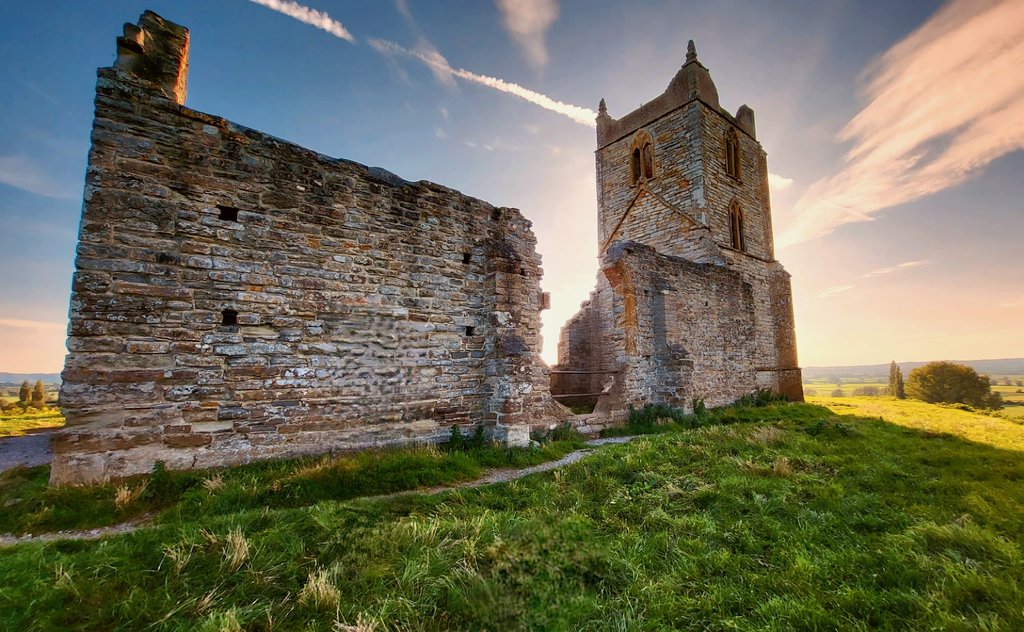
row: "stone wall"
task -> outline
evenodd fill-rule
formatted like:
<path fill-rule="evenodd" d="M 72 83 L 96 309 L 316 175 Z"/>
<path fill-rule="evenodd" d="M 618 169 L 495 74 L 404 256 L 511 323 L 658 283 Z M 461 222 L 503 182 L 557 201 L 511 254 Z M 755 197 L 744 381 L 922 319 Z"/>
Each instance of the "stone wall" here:
<path fill-rule="evenodd" d="M 94 126 L 71 302 L 68 349 L 61 400 L 69 426 L 55 437 L 52 483 L 89 483 L 148 472 L 158 460 L 172 468 L 222 466 L 260 459 L 447 438 L 451 426 L 485 425 L 493 436 L 517 445 L 528 441 L 528 424 L 563 419 L 566 412 L 550 399 L 548 370 L 540 360 L 541 263 L 529 222 L 516 210 L 495 207 L 433 183 L 405 181 L 386 171 L 323 156 L 277 138 L 183 107 L 188 32 L 145 13 L 136 32 L 125 32 L 144 44 L 129 47 L 120 38 L 118 67 L 99 70 Z M 185 32 L 176 62 L 161 34 Z"/>

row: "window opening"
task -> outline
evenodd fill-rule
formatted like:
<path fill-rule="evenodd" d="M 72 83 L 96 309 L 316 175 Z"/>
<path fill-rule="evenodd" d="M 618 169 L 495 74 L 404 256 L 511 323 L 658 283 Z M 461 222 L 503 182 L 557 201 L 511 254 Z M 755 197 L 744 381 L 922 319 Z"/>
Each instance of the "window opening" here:
<path fill-rule="evenodd" d="M 740 157 L 739 138 L 734 128 L 730 128 L 726 133 L 725 145 L 726 171 L 728 175 L 738 179 L 741 175 L 740 164 L 741 162 Z"/>
<path fill-rule="evenodd" d="M 746 250 L 743 229 L 743 213 L 741 208 L 738 203 L 734 203 L 730 210 L 731 245 L 734 249 L 745 252 Z"/>
<path fill-rule="evenodd" d="M 237 222 L 238 218 L 239 209 L 233 207 L 222 205 L 217 205 L 219 212 L 219 220 Z"/>

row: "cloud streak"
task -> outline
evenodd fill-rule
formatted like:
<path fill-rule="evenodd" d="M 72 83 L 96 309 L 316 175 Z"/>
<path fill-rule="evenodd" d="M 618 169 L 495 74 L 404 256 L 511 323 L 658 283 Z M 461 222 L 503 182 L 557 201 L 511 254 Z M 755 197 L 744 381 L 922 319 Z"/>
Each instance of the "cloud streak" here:
<path fill-rule="evenodd" d="M 536 68 L 542 68 L 548 63 L 548 54 L 545 39 L 547 30 L 559 16 L 558 0 L 495 0 L 502 16 L 503 24 L 505 29 L 521 49 L 527 61 Z"/>
<path fill-rule="evenodd" d="M 436 49 L 428 51 L 419 49 L 411 50 L 389 41 L 369 38 L 368 43 L 378 52 L 386 56 L 401 55 L 419 61 L 427 66 L 442 83 L 446 83 L 448 76 L 491 88 L 498 91 L 513 95 L 540 107 L 562 115 L 579 124 L 595 128 L 596 112 L 587 108 L 565 103 L 519 85 L 502 79 L 479 74 L 460 68 L 453 68 L 449 63 Z"/>
<path fill-rule="evenodd" d="M 1024 25 L 1024 3 L 1019 0 L 952 0 L 910 35 L 893 46 L 865 71 L 867 104 L 840 132 L 836 140 L 853 143 L 839 172 L 812 185 L 795 205 L 788 227 L 776 243 L 782 247 L 826 235 L 844 224 L 872 220 L 879 211 L 925 197 L 959 184 L 993 160 L 1024 147 Z"/>
<path fill-rule="evenodd" d="M 794 178 L 789 178 L 769 172 L 768 177 L 769 184 L 771 191 L 778 192 L 783 191 L 790 188 L 794 182 Z"/>
<path fill-rule="evenodd" d="M 930 260 L 915 260 L 903 262 L 892 266 L 878 268 L 862 275 L 860 278 L 865 279 L 887 275 L 899 271 L 928 264 Z"/>
<path fill-rule="evenodd" d="M 46 197 L 65 200 L 79 199 L 80 194 L 77 190 L 73 190 L 65 183 L 58 182 L 26 156 L 19 154 L 6 156 L 0 155 L 0 183 L 31 193 Z"/>
<path fill-rule="evenodd" d="M 52 322 L 17 319 L 0 318 L 0 327 L 6 327 L 32 329 L 58 330 L 63 331 L 67 329 L 67 323 Z"/>
<path fill-rule="evenodd" d="M 818 298 L 827 298 L 833 296 L 852 290 L 856 285 L 851 284 L 835 286 L 827 288 L 818 294 Z"/>
<path fill-rule="evenodd" d="M 344 27 L 342 23 L 334 19 L 325 12 L 316 10 L 289 0 L 249 0 L 254 3 L 293 18 L 299 21 L 325 31 L 339 38 L 352 43 L 356 42 L 355 37 Z"/>

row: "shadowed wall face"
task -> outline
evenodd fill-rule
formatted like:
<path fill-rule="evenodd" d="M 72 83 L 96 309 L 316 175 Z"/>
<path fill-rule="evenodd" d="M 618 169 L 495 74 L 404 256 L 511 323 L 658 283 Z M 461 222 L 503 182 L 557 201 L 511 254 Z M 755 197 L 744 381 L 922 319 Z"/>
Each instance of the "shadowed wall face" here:
<path fill-rule="evenodd" d="M 183 107 L 188 38 L 185 30 L 146 13 L 131 35 L 143 45 L 126 44 L 115 68 L 99 70 L 94 128 L 74 280 L 62 403 L 69 425 L 54 441 L 53 483 L 80 483 L 145 473 L 159 460 L 171 468 L 222 466 L 258 459 L 447 438 L 452 425 L 484 424 L 493 437 L 518 445 L 528 441 L 528 425 L 558 411 L 549 398 L 547 371 L 540 359 L 541 268 L 529 222 L 513 209 L 498 208 L 433 183 L 409 183 L 383 170 L 326 157 L 275 138 Z"/>

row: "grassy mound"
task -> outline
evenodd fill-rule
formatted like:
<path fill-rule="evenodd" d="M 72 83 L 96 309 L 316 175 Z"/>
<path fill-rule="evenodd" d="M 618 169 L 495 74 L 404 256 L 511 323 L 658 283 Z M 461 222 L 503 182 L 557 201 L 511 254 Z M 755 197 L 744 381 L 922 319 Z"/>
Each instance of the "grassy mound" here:
<path fill-rule="evenodd" d="M 230 484 L 194 487 L 167 514 L 159 526 L 102 541 L 20 545 L 0 552 L 0 627 L 12 629 L 386 629 L 643 629 L 1006 629 L 1024 629 L 1024 564 L 1020 548 L 1024 530 L 1024 453 L 930 430 L 924 431 L 862 416 L 836 415 L 823 406 L 790 404 L 746 408 L 733 423 L 675 430 L 608 447 L 565 469 L 485 488 L 375 500 L 310 495 L 276 506 L 222 500 Z M 241 485 L 258 496 L 257 485 L 239 474 Z"/>

